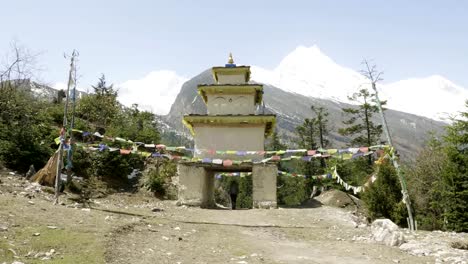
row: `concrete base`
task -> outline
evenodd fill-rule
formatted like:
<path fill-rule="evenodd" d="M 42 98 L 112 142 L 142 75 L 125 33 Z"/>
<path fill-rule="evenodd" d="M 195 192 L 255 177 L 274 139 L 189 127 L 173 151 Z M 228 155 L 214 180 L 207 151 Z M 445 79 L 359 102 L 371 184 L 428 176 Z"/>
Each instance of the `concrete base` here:
<path fill-rule="evenodd" d="M 276 195 L 277 187 L 277 168 L 276 164 L 254 164 L 252 170 L 252 192 L 253 208 L 262 208 L 266 209 L 277 208 L 277 199 Z"/>
<path fill-rule="evenodd" d="M 213 172 L 208 171 L 202 167 L 191 166 L 182 164 L 178 164 L 178 168 L 179 180 L 178 205 L 197 206 L 204 208 L 215 208 L 214 193 L 214 176 Z"/>

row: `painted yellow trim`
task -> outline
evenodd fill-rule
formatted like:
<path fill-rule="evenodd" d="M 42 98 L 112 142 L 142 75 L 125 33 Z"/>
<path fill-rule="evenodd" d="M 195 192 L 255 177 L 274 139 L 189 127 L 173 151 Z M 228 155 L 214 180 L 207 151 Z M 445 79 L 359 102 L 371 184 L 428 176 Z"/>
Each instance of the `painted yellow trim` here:
<path fill-rule="evenodd" d="M 234 75 L 243 74 L 245 79 L 245 82 L 249 82 L 251 73 L 250 68 L 250 66 L 238 66 L 236 67 L 213 67 L 212 70 L 213 77 L 216 82 L 218 82 L 218 74 L 221 73 L 224 75 Z"/>
<path fill-rule="evenodd" d="M 208 100 L 207 98 L 207 94 L 215 94 L 219 93 L 228 94 L 244 94 L 255 93 L 255 104 L 259 104 L 262 102 L 263 92 L 263 86 L 256 84 L 247 84 L 243 85 L 198 85 L 198 92 L 206 104 Z"/>
<path fill-rule="evenodd" d="M 235 124 L 265 124 L 265 137 L 267 137 L 271 134 L 276 123 L 276 116 L 272 115 L 251 115 L 245 116 L 241 115 L 237 116 L 221 115 L 202 115 L 198 116 L 184 116 L 182 121 L 184 125 L 188 128 L 193 136 L 195 135 L 193 124 L 210 124 L 214 125 Z"/>

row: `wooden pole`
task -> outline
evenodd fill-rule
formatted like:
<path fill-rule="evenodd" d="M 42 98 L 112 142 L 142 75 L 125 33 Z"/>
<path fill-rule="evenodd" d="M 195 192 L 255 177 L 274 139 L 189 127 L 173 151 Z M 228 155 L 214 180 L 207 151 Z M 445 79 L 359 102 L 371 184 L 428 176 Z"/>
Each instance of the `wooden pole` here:
<path fill-rule="evenodd" d="M 73 87 L 71 99 L 72 99 L 72 113 L 69 131 L 70 131 L 70 138 L 69 149 L 67 155 L 67 167 L 66 165 L 67 173 L 67 185 L 71 184 L 72 178 L 72 171 L 73 149 L 74 145 L 73 140 L 73 132 L 75 120 L 76 98 L 76 84 L 77 80 L 76 75 L 76 66 L 74 63 L 72 68 L 73 74 Z M 78 56 L 78 54 L 74 49 L 72 56 L 74 57 Z"/>
<path fill-rule="evenodd" d="M 411 231 L 415 231 L 414 222 L 411 206 L 411 201 L 410 201 L 404 176 L 402 173 L 394 150 L 390 150 L 390 157 L 397 173 L 401 185 L 403 197 L 403 201 L 406 205 L 408 213 L 409 221 L 409 228 Z M 380 113 L 385 134 L 389 145 L 393 149 L 393 143 L 389 131 L 385 116 L 382 109 L 381 103 L 378 96 L 378 90 L 377 92 L 375 81 L 372 81 L 372 87 L 375 93 L 376 102 Z"/>
<path fill-rule="evenodd" d="M 66 143 L 67 131 L 66 132 L 67 122 L 68 108 L 70 88 L 72 86 L 73 78 L 74 60 L 76 55 L 75 50 L 71 57 L 70 69 L 69 74 L 67 90 L 66 95 L 66 101 L 64 107 L 64 111 L 63 124 L 60 135 L 60 140 L 57 167 L 56 172 L 55 183 L 55 187 L 54 204 L 59 204 L 59 198 L 61 178 L 61 172 L 63 160 L 63 154 L 64 144 Z"/>

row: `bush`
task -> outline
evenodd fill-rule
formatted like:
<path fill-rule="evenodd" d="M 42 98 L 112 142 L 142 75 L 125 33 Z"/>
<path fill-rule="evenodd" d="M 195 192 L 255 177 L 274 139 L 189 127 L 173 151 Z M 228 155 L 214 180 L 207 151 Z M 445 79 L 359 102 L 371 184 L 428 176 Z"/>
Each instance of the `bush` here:
<path fill-rule="evenodd" d="M 6 167 L 23 172 L 27 171 L 32 163 L 37 168 L 41 168 L 47 161 L 53 151 L 44 140 L 51 133 L 52 129 L 47 125 L 48 119 L 47 115 L 42 114 L 47 105 L 37 101 L 29 94 L 13 87 L 0 87 L 0 159 Z"/>
<path fill-rule="evenodd" d="M 176 164 L 174 161 L 162 159 L 156 159 L 148 161 L 147 167 L 143 174 L 143 186 L 152 192 L 158 197 L 163 198 L 174 198 L 172 197 L 168 197 L 168 193 L 171 196 L 175 195 L 170 193 L 169 189 L 171 177 L 176 176 L 177 168 Z"/>
<path fill-rule="evenodd" d="M 239 193 L 237 199 L 236 208 L 244 208 L 251 209 L 253 205 L 252 194 L 252 176 L 244 176 L 246 177 L 241 177 L 238 179 L 239 183 Z"/>
<path fill-rule="evenodd" d="M 215 192 L 215 198 L 217 202 L 224 205 L 224 199 L 228 199 L 225 197 L 229 196 L 230 187 L 233 181 L 237 181 L 238 185 L 238 193 L 236 205 L 236 208 L 240 208 L 251 209 L 253 205 L 252 194 L 252 176 L 247 176 L 243 177 L 222 177 L 219 179 L 220 183 L 220 190 L 216 189 Z M 224 195 L 227 194 L 227 196 Z"/>
<path fill-rule="evenodd" d="M 418 223 L 418 229 L 429 230 L 438 230 L 445 229 L 444 218 L 444 213 L 446 209 L 444 205 L 446 197 L 443 192 L 449 188 L 443 180 L 444 169 L 449 162 L 446 154 L 443 150 L 443 145 L 441 141 L 434 138 L 429 141 L 427 146 L 421 151 L 414 162 L 406 167 L 408 188 L 415 214 L 415 218 Z"/>
<path fill-rule="evenodd" d="M 121 179 L 127 179 L 127 176 L 135 169 L 143 169 L 144 165 L 144 160 L 141 156 L 132 154 L 128 155 L 122 155 L 118 152 L 102 151 L 104 152 L 91 152 L 91 171 L 93 175 L 104 178 Z"/>
<path fill-rule="evenodd" d="M 397 224 L 407 226 L 405 205 L 401 202 L 402 198 L 401 187 L 394 168 L 389 161 L 385 161 L 380 165 L 376 181 L 362 194 L 362 198 L 366 204 L 368 217 L 372 220 L 379 218 L 386 218 L 390 219 Z"/>
<path fill-rule="evenodd" d="M 309 198 L 310 192 L 308 186 L 308 179 L 301 177 L 295 177 L 279 175 L 277 179 L 277 200 L 278 204 L 290 206 L 300 205 L 303 202 Z"/>

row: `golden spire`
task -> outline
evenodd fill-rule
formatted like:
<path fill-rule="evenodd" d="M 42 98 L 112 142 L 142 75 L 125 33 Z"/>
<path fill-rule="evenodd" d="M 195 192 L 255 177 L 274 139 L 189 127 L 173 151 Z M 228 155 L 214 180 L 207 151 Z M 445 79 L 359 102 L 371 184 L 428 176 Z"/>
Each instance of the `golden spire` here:
<path fill-rule="evenodd" d="M 230 64 L 234 64 L 234 59 L 233 61 L 232 53 L 230 53 L 229 56 L 228 63 Z"/>

